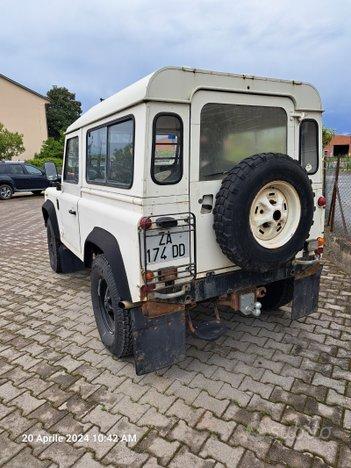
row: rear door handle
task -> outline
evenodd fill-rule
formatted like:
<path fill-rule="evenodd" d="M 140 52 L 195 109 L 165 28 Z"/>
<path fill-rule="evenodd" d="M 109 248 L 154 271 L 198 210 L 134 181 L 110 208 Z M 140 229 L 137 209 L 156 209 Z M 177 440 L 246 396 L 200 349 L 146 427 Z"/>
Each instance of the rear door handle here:
<path fill-rule="evenodd" d="M 69 212 L 70 214 L 75 215 L 76 215 L 76 211 L 72 209 L 70 209 Z"/>

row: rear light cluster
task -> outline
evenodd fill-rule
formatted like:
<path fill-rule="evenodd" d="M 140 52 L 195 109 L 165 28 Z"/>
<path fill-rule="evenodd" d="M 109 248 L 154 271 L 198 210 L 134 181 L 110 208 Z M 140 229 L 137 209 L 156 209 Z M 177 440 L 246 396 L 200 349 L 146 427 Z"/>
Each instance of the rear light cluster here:
<path fill-rule="evenodd" d="M 156 287 L 157 283 L 163 283 L 167 286 L 173 285 L 175 280 L 178 278 L 178 271 L 176 267 L 169 267 L 161 269 L 156 273 L 148 270 L 143 273 L 143 277 L 145 284 L 141 288 L 141 292 L 143 296 L 147 296 L 147 294 L 152 292 Z"/>
<path fill-rule="evenodd" d="M 317 250 L 316 248 L 315 253 L 319 255 L 323 254 L 325 242 L 325 238 L 323 237 L 318 237 L 317 240 Z"/>
<path fill-rule="evenodd" d="M 151 218 L 147 217 L 142 217 L 139 221 L 139 225 L 140 229 L 145 230 L 146 230 L 150 229 L 152 225 L 152 221 Z"/>
<path fill-rule="evenodd" d="M 317 201 L 318 206 L 321 207 L 325 207 L 326 205 L 326 198 L 324 196 L 320 196 Z"/>

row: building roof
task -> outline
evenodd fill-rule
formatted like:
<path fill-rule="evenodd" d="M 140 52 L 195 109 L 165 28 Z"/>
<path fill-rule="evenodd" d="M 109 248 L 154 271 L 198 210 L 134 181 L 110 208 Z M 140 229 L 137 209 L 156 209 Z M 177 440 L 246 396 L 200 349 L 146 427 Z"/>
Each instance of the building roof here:
<path fill-rule="evenodd" d="M 15 85 L 25 90 L 30 93 L 31 93 L 48 102 L 49 102 L 48 98 L 45 96 L 27 87 L 20 83 L 19 83 L 12 79 L 0 73 L 0 78 L 2 78 Z"/>
<path fill-rule="evenodd" d="M 73 131 L 142 102 L 151 101 L 160 101 L 190 103 L 195 92 L 201 89 L 210 90 L 218 90 L 231 92 L 250 93 L 284 96 L 290 97 L 294 102 L 296 111 L 322 111 L 321 100 L 317 90 L 310 84 L 294 81 L 258 77 L 247 75 L 240 75 L 183 67 L 166 67 L 156 71 L 125 88 L 94 106 L 81 116 L 68 128 L 67 132 Z"/>

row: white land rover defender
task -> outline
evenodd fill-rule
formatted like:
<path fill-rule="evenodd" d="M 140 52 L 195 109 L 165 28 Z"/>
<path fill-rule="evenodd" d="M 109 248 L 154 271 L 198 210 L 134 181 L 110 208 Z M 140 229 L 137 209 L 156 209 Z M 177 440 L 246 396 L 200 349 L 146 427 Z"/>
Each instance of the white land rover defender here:
<path fill-rule="evenodd" d="M 167 67 L 153 73 L 93 107 L 67 129 L 62 183 L 46 190 L 43 214 L 47 230 L 51 268 L 58 273 L 72 272 L 86 267 L 91 268 L 91 290 L 93 309 L 101 338 L 105 346 L 118 357 L 134 354 L 137 374 L 142 374 L 171 364 L 184 358 L 186 328 L 197 337 L 209 340 L 217 339 L 226 329 L 220 319 L 217 305 L 225 305 L 244 314 L 258 316 L 262 308 L 268 311 L 292 301 L 292 319 L 312 313 L 317 307 L 321 267 L 319 261 L 323 248 L 324 210 L 325 200 L 322 194 L 321 100 L 317 91 L 310 84 L 185 68 Z M 212 302 L 213 320 L 199 323 L 191 318 L 191 311 L 197 303 Z"/>

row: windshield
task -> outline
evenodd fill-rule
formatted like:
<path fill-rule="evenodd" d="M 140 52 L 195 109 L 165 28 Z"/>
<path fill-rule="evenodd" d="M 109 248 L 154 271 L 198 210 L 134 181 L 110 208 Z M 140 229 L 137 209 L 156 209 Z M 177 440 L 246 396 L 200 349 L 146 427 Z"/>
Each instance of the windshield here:
<path fill-rule="evenodd" d="M 249 156 L 260 153 L 271 152 L 287 154 L 287 114 L 283 108 L 274 107 L 208 103 L 204 106 L 201 112 L 200 141 L 200 180 L 206 180 L 219 179 L 237 163 Z"/>

